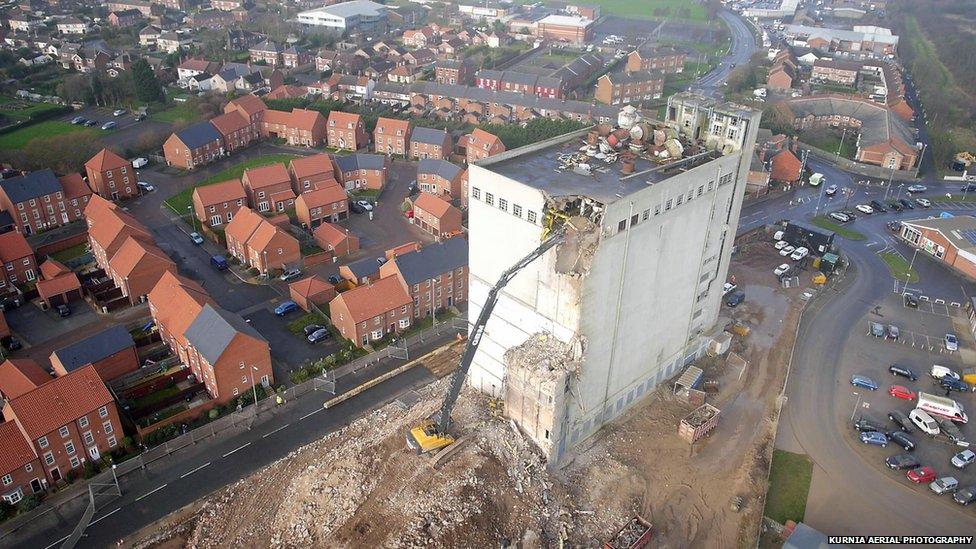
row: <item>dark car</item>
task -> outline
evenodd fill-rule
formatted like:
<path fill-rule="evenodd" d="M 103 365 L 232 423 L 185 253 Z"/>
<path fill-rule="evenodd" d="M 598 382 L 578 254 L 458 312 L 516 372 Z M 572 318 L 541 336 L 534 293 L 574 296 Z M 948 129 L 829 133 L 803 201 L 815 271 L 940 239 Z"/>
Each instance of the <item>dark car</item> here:
<path fill-rule="evenodd" d="M 976 184 L 971 183 L 964 186 L 960 188 L 960 192 L 972 192 L 976 191 Z"/>
<path fill-rule="evenodd" d="M 887 228 L 891 231 L 896 233 L 900 232 L 901 228 L 901 222 L 897 221 L 891 221 L 886 224 Z"/>
<path fill-rule="evenodd" d="M 893 200 L 888 202 L 888 207 L 894 211 L 899 211 L 903 210 L 903 207 L 899 201 L 898 201 Z"/>
<path fill-rule="evenodd" d="M 88 127 L 94 127 L 100 124 L 95 120 L 89 120 L 85 122 L 84 121 L 84 125 Z"/>
<path fill-rule="evenodd" d="M 908 210 L 912 210 L 915 208 L 914 204 L 910 201 L 906 199 L 900 199 L 899 202 L 903 207 L 904 209 Z"/>
<path fill-rule="evenodd" d="M 349 201 L 349 210 L 353 212 L 353 213 L 360 214 L 364 213 L 367 210 L 361 206 L 354 201 Z"/>
<path fill-rule="evenodd" d="M 918 308 L 918 301 L 917 297 L 912 294 L 907 294 L 907 292 L 904 296 L 904 302 L 906 307 Z"/>
<path fill-rule="evenodd" d="M 898 470 L 913 469 L 920 466 L 920 462 L 915 457 L 909 454 L 899 454 L 888 458 L 885 460 L 886 466 L 893 470 Z"/>
<path fill-rule="evenodd" d="M 736 291 L 726 300 L 726 304 L 730 307 L 735 307 L 743 302 L 745 298 L 744 292 L 740 291 Z"/>
<path fill-rule="evenodd" d="M 325 340 L 330 338 L 331 334 L 329 330 L 325 328 L 322 328 L 307 337 L 308 342 L 314 344 Z"/>
<path fill-rule="evenodd" d="M 968 486 L 960 489 L 953 495 L 953 500 L 958 504 L 966 506 L 976 501 L 976 485 L 972 486 Z"/>
<path fill-rule="evenodd" d="M 943 389 L 960 392 L 969 392 L 970 388 L 967 383 L 951 376 L 946 375 L 939 379 L 939 384 Z"/>
<path fill-rule="evenodd" d="M 897 364 L 890 364 L 888 371 L 894 375 L 904 377 L 909 379 L 912 381 L 918 381 L 918 376 L 910 368 Z"/>
<path fill-rule="evenodd" d="M 888 439 L 892 442 L 899 445 L 906 451 L 913 451 L 915 448 L 915 443 L 903 430 L 899 430 L 887 432 Z"/>
<path fill-rule="evenodd" d="M 14 351 L 20 349 L 22 346 L 21 342 L 17 338 L 13 336 L 9 336 L 3 339 L 3 345 L 6 349 L 10 351 Z"/>
<path fill-rule="evenodd" d="M 863 432 L 872 431 L 884 432 L 884 430 L 881 426 L 879 422 L 865 418 L 860 418 L 853 423 L 854 428 L 859 431 Z"/>
<path fill-rule="evenodd" d="M 66 317 L 71 315 L 71 310 L 69 306 L 65 304 L 57 305 L 56 310 L 60 317 Z"/>
<path fill-rule="evenodd" d="M 325 326 L 316 324 L 311 324 L 304 327 L 304 333 L 306 337 L 312 334 L 317 331 L 325 328 Z"/>
<path fill-rule="evenodd" d="M 907 433 L 914 433 L 915 428 L 910 419 L 902 412 L 897 410 L 892 410 L 888 415 L 889 420 L 899 425 L 902 430 Z"/>
<path fill-rule="evenodd" d="M 229 264 L 226 258 L 222 255 L 213 255 L 210 260 L 211 264 L 219 271 L 227 270 L 229 268 Z"/>
<path fill-rule="evenodd" d="M 330 275 L 328 278 L 329 283 L 334 285 L 338 285 L 343 280 L 337 275 Z"/>
<path fill-rule="evenodd" d="M 887 212 L 887 209 L 884 204 L 877 200 L 873 200 L 868 204 L 876 211 L 874 212 L 883 213 Z"/>

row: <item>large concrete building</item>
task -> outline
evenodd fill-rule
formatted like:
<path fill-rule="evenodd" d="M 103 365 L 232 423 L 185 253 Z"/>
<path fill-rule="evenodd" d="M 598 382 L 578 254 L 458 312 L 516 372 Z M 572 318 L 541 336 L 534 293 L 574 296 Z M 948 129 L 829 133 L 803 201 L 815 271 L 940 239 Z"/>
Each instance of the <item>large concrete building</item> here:
<path fill-rule="evenodd" d="M 368 0 L 352 0 L 352 1 L 329 5 L 301 12 L 297 16 L 298 22 L 304 25 L 326 29 L 340 34 L 345 32 L 360 31 L 369 33 L 376 32 L 385 32 L 387 25 L 387 6 Z"/>
<path fill-rule="evenodd" d="M 641 131 L 633 131 L 633 109 L 621 112 L 621 128 L 604 137 L 593 128 L 499 154 L 470 164 L 469 197 L 470 248 L 469 319 L 478 317 L 488 292 L 502 272 L 539 245 L 554 223 L 569 226 L 566 239 L 520 272 L 502 292 L 470 371 L 469 383 L 481 391 L 504 398 L 506 412 L 544 450 L 552 464 L 618 414 L 706 352 L 716 323 L 760 118 L 759 111 L 682 92 L 669 99 L 665 122 L 640 123 Z M 619 144 L 618 159 L 609 163 L 589 158 Z M 640 153 L 629 153 L 631 142 Z"/>

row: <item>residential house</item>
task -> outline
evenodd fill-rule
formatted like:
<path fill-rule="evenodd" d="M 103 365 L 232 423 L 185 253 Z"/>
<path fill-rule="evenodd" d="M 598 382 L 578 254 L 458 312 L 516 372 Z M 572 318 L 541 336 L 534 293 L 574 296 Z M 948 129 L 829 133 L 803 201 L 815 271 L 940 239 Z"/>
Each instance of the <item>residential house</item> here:
<path fill-rule="evenodd" d="M 792 88 L 797 76 L 795 69 L 789 65 L 778 65 L 771 68 L 767 75 L 767 81 L 766 86 L 770 91 L 784 92 L 788 91 Z"/>
<path fill-rule="evenodd" d="M 500 153 L 506 150 L 504 145 L 498 137 L 480 128 L 476 128 L 469 134 L 461 139 L 465 143 L 466 159 L 468 163 L 474 162 Z"/>
<path fill-rule="evenodd" d="M 59 21 L 56 26 L 58 32 L 62 34 L 85 34 L 88 29 L 88 24 L 75 17 L 70 16 Z"/>
<path fill-rule="evenodd" d="M 664 78 L 662 73 L 645 71 L 631 72 L 620 71 L 602 75 L 598 80 L 594 97 L 597 101 L 609 105 L 620 105 L 643 102 L 659 98 L 663 95 Z"/>
<path fill-rule="evenodd" d="M 14 359 L 9 358 L 0 363 L 0 401 L 12 399 L 29 392 L 41 385 L 53 379 L 52 375 L 47 372 L 33 359 L 26 358 Z"/>
<path fill-rule="evenodd" d="M 410 157 L 418 159 L 424 159 L 428 158 L 439 159 L 448 158 L 453 151 L 453 141 L 446 130 L 423 127 L 416 127 L 411 131 L 410 140 Z"/>
<path fill-rule="evenodd" d="M 268 110 L 267 107 L 261 99 L 256 96 L 250 94 L 246 94 L 231 100 L 224 108 L 224 112 L 228 113 L 236 111 L 241 113 L 245 118 L 255 125 L 259 125 L 264 112 Z"/>
<path fill-rule="evenodd" d="M 304 50 L 295 46 L 291 46 L 283 51 L 281 55 L 283 66 L 287 68 L 296 68 L 311 62 L 311 56 Z"/>
<path fill-rule="evenodd" d="M 775 181 L 788 184 L 793 184 L 798 182 L 802 175 L 803 162 L 789 149 L 785 149 L 771 157 L 771 163 L 770 178 Z"/>
<path fill-rule="evenodd" d="M 256 125 L 251 123 L 244 115 L 237 111 L 233 111 L 218 115 L 210 120 L 211 125 L 217 130 L 221 137 L 225 154 L 232 154 L 238 150 L 245 148 L 258 139 L 259 135 Z"/>
<path fill-rule="evenodd" d="M 292 180 L 292 187 L 296 194 L 300 194 L 338 184 L 335 175 L 335 168 L 331 156 L 324 153 L 296 158 L 289 163 L 288 170 Z"/>
<path fill-rule="evenodd" d="M 49 168 L 19 176 L 0 180 L 0 210 L 4 210 L 11 215 L 17 231 L 27 235 L 70 223 L 82 218 L 82 212 L 92 193 L 79 174 L 72 174 L 58 178 Z"/>
<path fill-rule="evenodd" d="M 184 36 L 173 32 L 163 32 L 156 40 L 157 49 L 169 54 L 175 53 L 187 48 L 191 45 L 192 42 L 190 38 Z"/>
<path fill-rule="evenodd" d="M 297 219 L 303 227 L 313 229 L 323 222 L 337 222 L 348 217 L 348 196 L 339 183 L 321 186 L 314 190 L 300 194 L 295 201 L 295 207 Z"/>
<path fill-rule="evenodd" d="M 682 73 L 688 55 L 687 51 L 673 46 L 652 48 L 639 48 L 629 53 L 627 59 L 625 67 L 626 72 L 657 71 L 667 74 Z"/>
<path fill-rule="evenodd" d="M 262 136 L 284 139 L 289 145 L 311 147 L 318 147 L 324 142 L 326 121 L 319 111 L 295 108 L 290 112 L 266 109 L 262 115 L 260 127 Z"/>
<path fill-rule="evenodd" d="M 0 276 L 0 291 L 18 285 L 32 282 L 37 279 L 38 268 L 34 252 L 22 233 L 14 231 L 0 234 L 0 262 L 3 266 L 3 270 Z"/>
<path fill-rule="evenodd" d="M 261 213 L 271 211 L 282 212 L 286 209 L 294 206 L 295 194 L 292 188 L 291 177 L 283 164 L 276 163 L 264 166 L 246 169 L 243 174 L 242 182 L 248 197 L 248 204 Z"/>
<path fill-rule="evenodd" d="M 109 268 L 109 261 L 128 238 L 133 237 L 152 243 L 152 237 L 148 230 L 136 219 L 109 200 L 95 195 L 85 209 L 84 213 L 88 230 L 88 240 L 91 251 L 98 266 L 107 272 Z"/>
<path fill-rule="evenodd" d="M 434 31 L 429 26 L 425 26 L 417 29 L 409 29 L 404 31 L 402 36 L 404 45 L 419 48 L 423 48 L 433 44 L 435 37 Z"/>
<path fill-rule="evenodd" d="M 334 157 L 336 179 L 346 190 L 361 189 L 367 189 L 378 190 L 384 188 L 387 177 L 387 168 L 386 157 L 382 155 L 357 153 L 352 155 Z"/>
<path fill-rule="evenodd" d="M 339 276 L 355 285 L 363 285 L 372 283 L 379 279 L 379 265 L 374 258 L 368 257 L 343 265 L 339 267 Z"/>
<path fill-rule="evenodd" d="M 465 60 L 438 60 L 435 65 L 435 82 L 442 84 L 459 84 L 466 85 L 470 84 L 474 75 L 473 67 L 469 61 Z"/>
<path fill-rule="evenodd" d="M 208 121 L 202 121 L 187 127 L 172 134 L 164 143 L 163 147 L 166 160 L 168 165 L 191 169 L 208 163 L 224 155 L 223 137 L 217 129 Z"/>
<path fill-rule="evenodd" d="M 347 291 L 340 294 L 330 302 L 329 310 L 332 323 L 344 337 L 361 348 L 390 334 L 397 334 L 410 327 L 413 314 L 413 303 L 397 277 L 392 276 Z"/>
<path fill-rule="evenodd" d="M 861 63 L 827 59 L 814 61 L 810 79 L 826 82 L 830 82 L 848 86 L 855 86 L 862 67 Z"/>
<path fill-rule="evenodd" d="M 105 270 L 106 274 L 129 300 L 130 304 L 135 305 L 144 301 L 149 292 L 159 280 L 163 273 L 167 271 L 176 272 L 176 265 L 167 255 L 152 242 L 140 237 L 128 237 L 111 257 Z"/>
<path fill-rule="evenodd" d="M 177 72 L 178 80 L 182 82 L 188 81 L 191 77 L 203 74 L 213 75 L 218 73 L 220 69 L 220 63 L 199 58 L 189 58 L 180 63 L 177 67 Z"/>
<path fill-rule="evenodd" d="M 115 200 L 124 199 L 139 195 L 135 170 L 130 161 L 105 148 L 104 148 L 84 164 L 87 175 L 89 185 L 98 196 Z"/>
<path fill-rule="evenodd" d="M 367 145 L 368 139 L 364 124 L 359 114 L 349 113 L 333 110 L 329 115 L 327 126 L 328 146 L 334 149 L 355 151 Z"/>
<path fill-rule="evenodd" d="M 149 307 L 155 326 L 163 342 L 167 344 L 182 364 L 189 365 L 189 344 L 184 336 L 186 331 L 206 303 L 215 304 L 203 288 L 197 283 L 172 272 L 166 272 L 148 295 Z"/>
<path fill-rule="evenodd" d="M 401 65 L 393 68 L 388 72 L 386 74 L 387 81 L 403 84 L 411 84 L 417 80 L 418 74 L 417 68 L 409 65 Z"/>
<path fill-rule="evenodd" d="M 331 252 L 335 258 L 342 257 L 353 253 L 359 250 L 359 238 L 350 232 L 349 229 L 328 223 L 321 223 L 313 232 L 313 237 L 318 246 L 327 252 Z"/>
<path fill-rule="evenodd" d="M 441 197 L 450 202 L 456 198 L 466 203 L 466 198 L 461 191 L 461 183 L 463 171 L 459 166 L 445 160 L 435 159 L 423 159 L 418 163 L 416 181 L 420 191 L 428 192 Z"/>
<path fill-rule="evenodd" d="M 42 279 L 37 281 L 36 286 L 40 298 L 44 303 L 46 307 L 51 308 L 61 304 L 67 304 L 74 300 L 81 300 L 83 297 L 81 289 L 81 284 L 76 273 L 75 273 L 53 258 L 49 258 L 39 266 Z"/>
<path fill-rule="evenodd" d="M 462 238 L 451 238 L 442 242 L 428 245 L 419 250 L 395 256 L 380 267 L 380 279 L 384 280 L 389 277 L 397 278 L 413 300 L 414 318 L 422 318 L 467 301 L 468 259 L 468 242 Z"/>
<path fill-rule="evenodd" d="M 411 126 L 410 121 L 382 117 L 378 117 L 373 136 L 373 148 L 376 153 L 385 154 L 389 156 L 395 155 L 406 156 L 410 142 Z"/>
<path fill-rule="evenodd" d="M 292 300 L 300 307 L 307 312 L 311 312 L 313 306 L 318 306 L 327 305 L 336 295 L 336 291 L 333 285 L 319 277 L 317 274 L 309 277 L 298 280 L 289 284 L 289 294 Z"/>
<path fill-rule="evenodd" d="M 3 451 L 0 455 L 0 477 L 2 481 L 0 488 L 0 496 L 5 504 L 16 505 L 25 497 L 43 492 L 47 484 L 40 459 L 32 446 L 20 430 L 16 422 L 10 421 L 0 422 L 0 447 Z"/>
<path fill-rule="evenodd" d="M 87 365 L 43 384 L 31 391 L 4 402 L 3 415 L 8 423 L 13 422 L 31 446 L 34 453 L 41 458 L 42 486 L 54 485 L 71 471 L 80 469 L 87 460 L 95 461 L 119 447 L 123 433 L 120 418 L 113 398 L 93 366 Z"/>
<path fill-rule="evenodd" d="M 91 363 L 102 380 L 106 382 L 138 369 L 140 365 L 140 361 L 133 338 L 124 325 L 116 325 L 56 350 L 49 356 L 54 372 L 59 376 L 64 376 Z"/>
<path fill-rule="evenodd" d="M 272 270 L 282 270 L 298 265 L 301 260 L 299 241 L 283 230 L 249 208 L 242 208 L 225 229 L 228 251 L 244 265 L 255 269 L 262 274 L 267 274 Z"/>
<path fill-rule="evenodd" d="M 108 23 L 112 26 L 121 28 L 130 27 L 141 23 L 143 19 L 143 15 L 139 10 L 133 9 L 126 9 L 128 10 L 114 11 L 110 12 L 107 18 Z"/>
<path fill-rule="evenodd" d="M 278 66 L 282 64 L 282 50 L 279 45 L 272 41 L 267 40 L 249 48 L 250 61 L 258 63 L 262 62 L 272 66 Z"/>
<path fill-rule="evenodd" d="M 431 193 L 421 192 L 413 201 L 413 222 L 423 230 L 438 238 L 447 237 L 460 233 L 462 229 L 462 216 L 461 211 L 442 198 Z"/>
<path fill-rule="evenodd" d="M 233 179 L 223 182 L 197 187 L 193 190 L 192 198 L 194 213 L 199 222 L 213 228 L 219 227 L 232 221 L 238 210 L 246 205 L 247 195 L 240 179 Z"/>

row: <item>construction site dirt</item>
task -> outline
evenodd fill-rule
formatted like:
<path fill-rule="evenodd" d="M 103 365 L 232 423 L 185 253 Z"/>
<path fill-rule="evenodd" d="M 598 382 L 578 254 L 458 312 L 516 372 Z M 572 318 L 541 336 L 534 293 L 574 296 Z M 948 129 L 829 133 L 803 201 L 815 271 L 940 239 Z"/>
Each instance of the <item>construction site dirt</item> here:
<path fill-rule="evenodd" d="M 704 438 L 692 446 L 678 436 L 678 423 L 699 406 L 672 395 L 671 383 L 664 383 L 648 398 L 595 435 L 560 470 L 550 470 L 535 445 L 500 413 L 496 402 L 466 387 L 453 414 L 453 427 L 463 440 L 457 452 L 434 467 L 430 456 L 418 456 L 404 445 L 405 430 L 437 411 L 446 386 L 444 378 L 421 390 L 413 403 L 394 402 L 305 447 L 125 540 L 127 547 L 560 547 L 599 547 L 638 514 L 654 525 L 653 547 L 711 547 L 754 546 L 760 520 L 778 399 L 784 382 L 800 309 L 802 288 L 782 289 L 771 271 L 782 259 L 764 242 L 735 256 L 731 272 L 747 297 L 739 306 L 724 315 L 751 327 L 748 337 L 733 337 L 731 351 L 745 359 L 726 362 L 726 355 L 699 361 L 706 380 L 707 402 L 721 411 L 721 422 Z M 461 346 L 457 344 L 426 361 L 434 369 L 458 358 Z"/>

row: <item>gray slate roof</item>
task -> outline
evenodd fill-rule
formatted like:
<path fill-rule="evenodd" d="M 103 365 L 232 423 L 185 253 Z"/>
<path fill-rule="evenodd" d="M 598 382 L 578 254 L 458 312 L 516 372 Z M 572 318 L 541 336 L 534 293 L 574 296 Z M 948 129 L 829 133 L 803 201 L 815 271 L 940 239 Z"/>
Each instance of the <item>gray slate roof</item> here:
<path fill-rule="evenodd" d="M 907 123 L 884 106 L 864 100 L 854 100 L 831 96 L 811 97 L 788 100 L 787 105 L 794 116 L 802 118 L 807 116 L 822 117 L 836 114 L 861 121 L 859 146 L 864 147 L 887 142 L 891 139 L 899 140 L 907 146 L 914 146 L 915 139 Z"/>
<path fill-rule="evenodd" d="M 468 265 L 468 243 L 464 238 L 456 237 L 442 242 L 426 246 L 419 250 L 395 257 L 395 260 L 401 274 L 408 285 L 417 284 Z"/>
<path fill-rule="evenodd" d="M 350 263 L 346 265 L 356 278 L 358 280 L 376 273 L 379 271 L 379 265 L 374 257 L 369 257 Z"/>
<path fill-rule="evenodd" d="M 448 161 L 436 159 L 423 159 L 419 162 L 417 170 L 418 174 L 425 173 L 430 173 L 435 174 L 449 181 L 453 181 L 462 171 L 460 167 Z"/>
<path fill-rule="evenodd" d="M 14 204 L 45 195 L 62 191 L 63 187 L 57 177 L 50 168 L 29 173 L 25 175 L 0 181 L 0 187 Z"/>
<path fill-rule="evenodd" d="M 411 133 L 410 139 L 419 143 L 423 143 L 442 146 L 447 136 L 447 132 L 445 130 L 425 127 L 415 127 Z"/>
<path fill-rule="evenodd" d="M 57 350 L 53 353 L 69 373 L 88 364 L 93 363 L 111 356 L 125 349 L 135 345 L 130 333 L 122 326 L 114 326 L 75 343 Z"/>
<path fill-rule="evenodd" d="M 177 133 L 178 138 L 190 149 L 194 149 L 202 146 L 208 143 L 221 140 L 221 135 L 209 121 L 203 121 L 187 127 Z"/>
<path fill-rule="evenodd" d="M 385 157 L 382 155 L 357 153 L 345 156 L 334 156 L 335 160 L 341 171 L 344 172 L 362 169 L 383 170 Z"/>
<path fill-rule="evenodd" d="M 196 318 L 184 334 L 187 339 L 208 362 L 212 365 L 216 363 L 238 333 L 249 336 L 261 341 L 267 341 L 240 316 L 207 303 L 198 314 Z"/>

